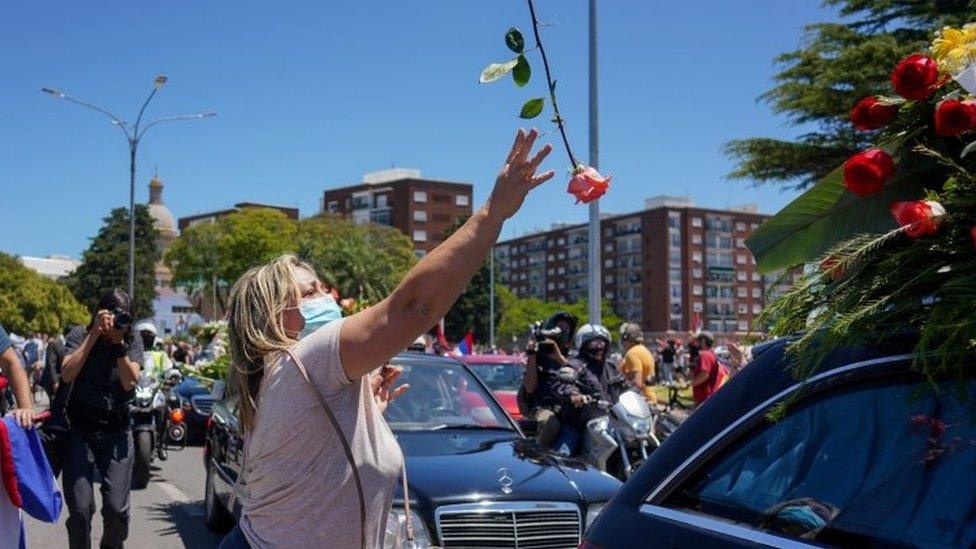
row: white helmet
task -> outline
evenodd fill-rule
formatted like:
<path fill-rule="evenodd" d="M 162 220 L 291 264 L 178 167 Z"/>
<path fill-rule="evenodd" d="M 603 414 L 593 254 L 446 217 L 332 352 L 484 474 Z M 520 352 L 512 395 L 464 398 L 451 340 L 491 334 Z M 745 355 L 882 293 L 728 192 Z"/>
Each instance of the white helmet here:
<path fill-rule="evenodd" d="M 586 343 L 594 339 L 601 338 L 605 340 L 608 345 L 612 342 L 611 335 L 608 329 L 601 325 L 597 324 L 596 325 L 587 323 L 580 327 L 577 331 L 575 337 L 575 347 L 578 349 L 582 349 Z"/>
<path fill-rule="evenodd" d="M 151 332 L 154 336 L 158 335 L 157 330 L 153 323 L 149 319 L 145 319 L 138 322 L 134 325 L 132 329 L 134 333 L 137 333 L 145 331 Z"/>

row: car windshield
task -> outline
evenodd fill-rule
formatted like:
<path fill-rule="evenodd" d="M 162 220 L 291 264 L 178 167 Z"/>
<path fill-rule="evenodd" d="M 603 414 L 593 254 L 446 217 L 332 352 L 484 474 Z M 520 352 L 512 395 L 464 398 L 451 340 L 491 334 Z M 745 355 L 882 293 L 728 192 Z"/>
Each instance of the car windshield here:
<path fill-rule="evenodd" d="M 517 363 L 468 363 L 469 368 L 493 391 L 517 391 L 521 386 L 524 370 L 521 364 Z"/>
<path fill-rule="evenodd" d="M 404 370 L 400 381 L 410 385 L 410 389 L 392 402 L 384 415 L 393 430 L 430 431 L 452 428 L 493 430 L 497 429 L 514 430 L 510 421 L 494 400 L 462 365 L 436 361 L 425 363 L 395 364 Z"/>

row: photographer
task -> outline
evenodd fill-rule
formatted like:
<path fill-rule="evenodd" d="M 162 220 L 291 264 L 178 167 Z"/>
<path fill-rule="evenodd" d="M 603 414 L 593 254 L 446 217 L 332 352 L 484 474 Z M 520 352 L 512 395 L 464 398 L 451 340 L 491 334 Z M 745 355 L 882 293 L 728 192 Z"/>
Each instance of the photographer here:
<path fill-rule="evenodd" d="M 66 523 L 70 548 L 89 548 L 91 544 L 91 521 L 95 508 L 93 489 L 93 474 L 96 467 L 102 479 L 101 485 L 104 527 L 100 547 L 121 548 L 128 534 L 129 510 L 129 493 L 133 462 L 133 447 L 129 419 L 129 406 L 143 357 L 142 340 L 132 336 L 131 300 L 125 292 L 115 289 L 102 296 L 90 325 L 86 328 L 77 328 L 68 335 L 61 375 L 62 382 L 72 384 L 67 400 L 66 417 L 69 429 L 68 446 L 63 465 L 63 490 L 69 513 Z"/>
<path fill-rule="evenodd" d="M 558 417 L 560 409 L 558 396 L 552 392 L 556 372 L 568 362 L 567 357 L 578 320 L 570 313 L 558 312 L 542 323 L 534 326 L 532 335 L 527 346 L 527 360 L 523 384 L 518 396 L 519 404 L 524 416 L 535 419 L 537 423 L 537 437 L 539 444 L 545 447 L 551 447 L 559 435 L 561 426 Z"/>

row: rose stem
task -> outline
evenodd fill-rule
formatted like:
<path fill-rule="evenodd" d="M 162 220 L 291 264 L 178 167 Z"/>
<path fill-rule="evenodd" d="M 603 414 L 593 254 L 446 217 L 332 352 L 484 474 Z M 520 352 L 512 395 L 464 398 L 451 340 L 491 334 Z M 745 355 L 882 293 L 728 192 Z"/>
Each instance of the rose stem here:
<path fill-rule="evenodd" d="M 563 119 L 560 114 L 554 91 L 553 81 L 551 75 L 550 69 L 545 50 L 542 43 L 539 31 L 539 24 L 535 12 L 533 0 L 527 0 L 531 16 L 536 45 L 540 52 L 545 70 L 548 87 L 556 122 L 559 130 L 574 173 L 579 165 L 576 160 L 571 150 L 565 130 Z"/>

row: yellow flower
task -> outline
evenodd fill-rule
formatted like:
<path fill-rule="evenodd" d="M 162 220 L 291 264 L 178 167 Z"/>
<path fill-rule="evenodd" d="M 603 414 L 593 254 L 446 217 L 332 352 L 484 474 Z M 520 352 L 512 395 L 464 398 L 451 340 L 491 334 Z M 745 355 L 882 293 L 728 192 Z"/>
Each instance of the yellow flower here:
<path fill-rule="evenodd" d="M 960 29 L 949 27 L 945 27 L 937 33 L 930 49 L 939 66 L 941 72 L 952 75 L 959 73 L 976 60 L 976 23 L 969 23 Z"/>

